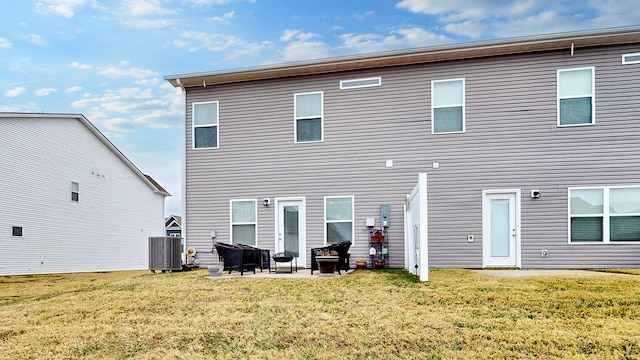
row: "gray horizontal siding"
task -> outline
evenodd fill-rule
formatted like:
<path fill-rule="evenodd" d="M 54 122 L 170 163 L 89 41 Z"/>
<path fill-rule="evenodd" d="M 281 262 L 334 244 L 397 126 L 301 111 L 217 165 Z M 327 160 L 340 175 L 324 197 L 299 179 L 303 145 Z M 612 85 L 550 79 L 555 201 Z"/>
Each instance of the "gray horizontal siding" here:
<path fill-rule="evenodd" d="M 634 46 L 615 46 L 606 48 L 580 49 L 571 57 L 568 50 L 437 63 L 195 88 L 187 90 L 186 145 L 186 235 L 189 246 L 211 248 L 210 229 L 217 229 L 219 241 L 229 241 L 229 199 L 298 196 L 307 196 L 307 246 L 312 247 L 323 245 L 323 196 L 355 195 L 355 243 L 351 250 L 352 259 L 367 258 L 368 232 L 363 230 L 365 217 L 379 218 L 379 204 L 391 205 L 390 250 L 392 266 L 403 267 L 403 197 L 413 189 L 419 172 L 428 172 L 429 257 L 431 266 L 482 267 L 482 189 L 522 188 L 522 267 L 555 267 L 640 266 L 639 252 L 640 244 L 576 245 L 567 244 L 567 186 L 640 184 L 640 167 L 635 160 L 640 150 L 638 65 L 620 65 L 620 55 L 634 51 Z M 596 67 L 596 125 L 561 129 L 556 126 L 556 70 L 587 66 Z M 465 77 L 466 89 L 466 133 L 431 135 L 430 81 Z M 324 91 L 324 143 L 294 144 L 293 93 Z M 211 150 L 191 150 L 191 102 L 220 100 L 220 149 Z M 274 248 L 274 207 L 258 207 L 259 247 Z M 339 80 L 381 76 L 383 86 L 339 91 Z M 529 190 L 541 189 L 542 199 L 529 199 Z M 385 168 L 385 160 L 394 160 L 394 168 Z M 466 242 L 466 234 L 476 235 L 473 243 Z M 550 250 L 547 258 L 539 256 L 542 249 Z M 431 162 L 440 162 L 440 169 L 431 169 Z"/>

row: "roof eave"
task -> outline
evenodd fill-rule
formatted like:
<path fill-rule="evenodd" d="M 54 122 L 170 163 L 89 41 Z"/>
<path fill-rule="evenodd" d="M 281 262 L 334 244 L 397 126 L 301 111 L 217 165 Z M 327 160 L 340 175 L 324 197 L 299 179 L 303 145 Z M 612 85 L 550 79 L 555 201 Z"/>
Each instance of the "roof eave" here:
<path fill-rule="evenodd" d="M 222 71 L 165 76 L 165 80 L 169 81 L 173 86 L 182 88 L 197 87 L 229 83 L 328 73 L 352 70 L 416 64 L 442 61 L 466 59 L 522 53 L 589 47 L 604 45 L 613 45 L 640 42 L 640 26 L 614 28 L 595 31 L 585 31 L 497 40 L 396 51 L 329 59 Z"/>

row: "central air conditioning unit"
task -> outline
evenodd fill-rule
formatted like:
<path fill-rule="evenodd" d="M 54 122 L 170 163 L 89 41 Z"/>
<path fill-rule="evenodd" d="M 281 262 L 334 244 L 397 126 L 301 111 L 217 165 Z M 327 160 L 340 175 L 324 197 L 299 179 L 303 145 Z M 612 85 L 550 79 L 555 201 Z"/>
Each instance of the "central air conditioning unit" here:
<path fill-rule="evenodd" d="M 182 270 L 182 260 L 181 258 L 182 246 L 180 237 L 149 237 L 149 268 L 153 273 L 157 270 L 162 271 L 175 271 Z"/>

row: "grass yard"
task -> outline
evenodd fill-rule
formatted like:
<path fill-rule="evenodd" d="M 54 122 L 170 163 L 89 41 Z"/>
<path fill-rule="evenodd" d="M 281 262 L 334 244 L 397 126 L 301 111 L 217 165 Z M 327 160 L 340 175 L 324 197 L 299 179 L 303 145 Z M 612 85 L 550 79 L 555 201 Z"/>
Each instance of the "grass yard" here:
<path fill-rule="evenodd" d="M 464 270 L 433 269 L 430 273 L 430 283 L 417 283 L 404 271 L 357 271 L 339 278 L 293 279 L 238 277 L 214 280 L 206 279 L 206 270 L 179 273 L 153 274 L 146 271 L 58 275 L 0 277 L 0 359 L 380 359 L 640 359 L 640 277 L 636 271 L 621 275 L 575 276 L 495 277 Z"/>

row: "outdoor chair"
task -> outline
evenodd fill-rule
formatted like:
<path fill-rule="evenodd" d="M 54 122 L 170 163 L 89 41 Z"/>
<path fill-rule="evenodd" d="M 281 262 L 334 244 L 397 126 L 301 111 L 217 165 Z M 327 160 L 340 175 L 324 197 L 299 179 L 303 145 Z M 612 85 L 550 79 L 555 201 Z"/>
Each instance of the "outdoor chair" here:
<path fill-rule="evenodd" d="M 255 251 L 234 245 L 218 243 L 216 242 L 214 245 L 221 261 L 224 263 L 224 271 L 229 270 L 229 274 L 234 270 L 238 271 L 242 276 L 245 271 L 252 271 L 255 275 L 255 269 L 258 265 L 255 261 Z"/>
<path fill-rule="evenodd" d="M 262 249 L 242 244 L 234 245 L 240 247 L 244 249 L 253 255 L 250 256 L 251 260 L 250 261 L 248 256 L 244 261 L 249 261 L 255 264 L 257 268 L 259 268 L 261 272 L 265 269 L 270 269 L 270 251 L 266 249 Z"/>
<path fill-rule="evenodd" d="M 322 250 L 334 250 L 338 252 L 339 259 L 336 269 L 340 275 L 342 270 L 347 271 L 350 267 L 349 263 L 350 259 L 350 255 L 348 251 L 351 245 L 350 240 L 341 242 L 318 248 L 311 248 L 311 274 L 313 274 L 313 271 L 318 270 L 318 267 L 316 259 L 316 252 Z"/>

